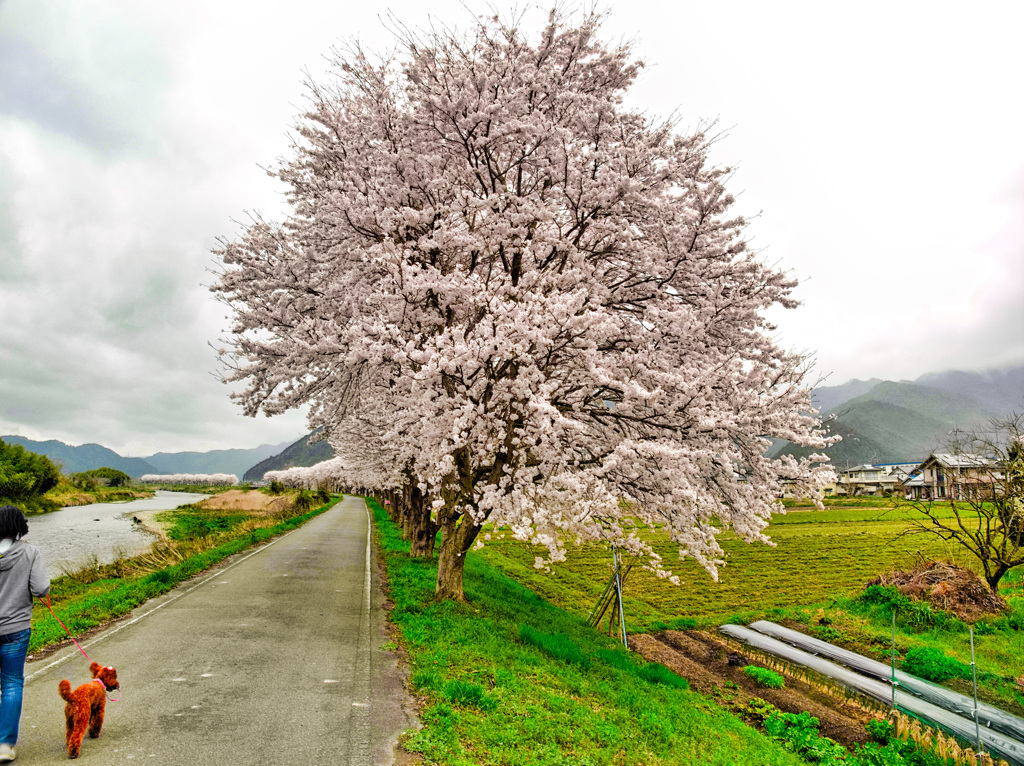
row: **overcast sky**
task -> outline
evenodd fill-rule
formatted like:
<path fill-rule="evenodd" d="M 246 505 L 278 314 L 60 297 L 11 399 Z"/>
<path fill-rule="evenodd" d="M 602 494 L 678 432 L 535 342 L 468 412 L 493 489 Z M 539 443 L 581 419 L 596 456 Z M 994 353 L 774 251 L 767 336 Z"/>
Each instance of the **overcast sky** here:
<path fill-rule="evenodd" d="M 303 105 L 303 71 L 322 79 L 330 46 L 357 36 L 369 49 L 388 50 L 392 36 L 378 14 L 390 13 L 412 28 L 435 20 L 464 27 L 484 4 L 425 0 L 396 2 L 215 0 L 0 0 L 0 432 L 78 444 L 95 441 L 132 457 L 163 451 L 205 450 L 291 441 L 306 431 L 302 414 L 244 419 L 217 378 L 216 347 L 227 326 L 224 309 L 208 293 L 217 237 L 235 237 L 247 211 L 282 217 L 281 186 L 261 170 L 287 153 L 289 131 Z M 725 132 L 713 160 L 737 168 L 731 185 L 741 213 L 755 216 L 748 233 L 765 258 L 798 276 L 801 308 L 773 315 L 785 347 L 815 353 L 816 369 L 832 386 L 854 378 L 908 379 L 946 369 L 978 370 L 1024 362 L 1024 116 L 1021 94 L 1020 30 L 1024 28 L 1024 3 L 823 2 L 663 2 L 611 0 L 604 34 L 610 40 L 630 39 L 647 66 L 629 100 L 655 117 L 677 113 L 684 127 L 714 118 Z M 536 11 L 527 17 L 534 29 L 545 15 Z"/>

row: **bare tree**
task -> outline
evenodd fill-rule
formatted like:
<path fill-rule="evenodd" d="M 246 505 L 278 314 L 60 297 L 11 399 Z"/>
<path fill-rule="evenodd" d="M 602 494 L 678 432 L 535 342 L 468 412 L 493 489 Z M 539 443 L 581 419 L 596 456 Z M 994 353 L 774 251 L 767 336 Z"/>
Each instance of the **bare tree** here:
<path fill-rule="evenodd" d="M 983 575 L 993 593 L 997 593 L 999 582 L 1008 571 L 1024 564 L 1024 413 L 1016 413 L 1006 418 L 991 420 L 988 431 L 954 435 L 946 452 L 932 455 L 924 465 L 931 473 L 933 487 L 941 487 L 927 498 L 911 503 L 925 517 L 914 521 L 911 533 L 933 534 L 948 542 L 956 543 L 977 559 L 983 571 Z"/>

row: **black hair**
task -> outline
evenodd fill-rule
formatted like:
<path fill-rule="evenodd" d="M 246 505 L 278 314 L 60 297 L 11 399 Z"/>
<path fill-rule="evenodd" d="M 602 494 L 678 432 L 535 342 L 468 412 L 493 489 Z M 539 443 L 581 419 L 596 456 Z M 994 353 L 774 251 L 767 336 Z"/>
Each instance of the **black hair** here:
<path fill-rule="evenodd" d="M 17 540 L 28 533 L 28 526 L 27 521 L 22 511 L 16 507 L 11 505 L 0 506 L 0 538 L 4 538 Z"/>

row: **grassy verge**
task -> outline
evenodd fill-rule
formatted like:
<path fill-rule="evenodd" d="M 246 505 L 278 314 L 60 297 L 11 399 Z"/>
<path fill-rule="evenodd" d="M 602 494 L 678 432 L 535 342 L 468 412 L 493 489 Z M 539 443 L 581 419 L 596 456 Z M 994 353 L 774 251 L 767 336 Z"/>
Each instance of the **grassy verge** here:
<path fill-rule="evenodd" d="M 667 628 L 714 628 L 725 622 L 748 622 L 759 619 L 799 623 L 818 637 L 887 661 L 891 638 L 892 604 L 863 602 L 859 597 L 868 581 L 895 568 L 908 569 L 924 558 L 953 559 L 968 567 L 973 561 L 932 536 L 899 536 L 909 527 L 914 510 L 905 506 L 872 508 L 863 503 L 819 512 L 795 512 L 774 518 L 768 533 L 778 546 L 749 545 L 727 533 L 720 538 L 728 560 L 717 584 L 692 561 L 679 562 L 675 545 L 655 532 L 647 532 L 667 565 L 684 580 L 679 587 L 636 568 L 629 574 L 624 599 L 627 627 L 634 632 L 650 632 Z M 544 552 L 517 541 L 494 539 L 480 553 L 484 559 L 557 606 L 586 619 L 612 569 L 610 552 L 597 545 L 568 549 L 567 560 L 553 567 L 550 575 L 533 568 L 534 557 Z M 978 666 L 982 673 L 982 697 L 1024 715 L 1024 696 L 1013 681 L 1022 671 L 1019 658 L 1024 655 L 1024 599 L 1021 592 L 1021 574 L 1019 569 L 1005 577 L 1000 591 L 1012 608 L 1006 616 L 982 620 L 974 627 Z M 939 610 L 903 608 L 897 611 L 897 648 L 900 661 L 914 648 L 933 648 L 964 664 L 970 664 L 969 626 Z M 953 677 L 946 684 L 963 692 L 967 682 Z"/>
<path fill-rule="evenodd" d="M 228 557 L 297 527 L 331 507 L 334 502 L 297 514 L 285 513 L 267 517 L 242 517 L 236 511 L 212 512 L 192 507 L 181 508 L 174 512 L 175 523 L 166 540 L 156 543 L 151 551 L 140 556 L 120 560 L 108 565 L 96 565 L 52 581 L 50 601 L 54 611 L 75 635 L 125 615 L 148 600 L 166 593 L 176 585 L 210 568 Z M 43 604 L 37 602 L 34 609 L 30 653 L 67 639 L 67 635 Z"/>
<path fill-rule="evenodd" d="M 681 680 L 661 667 L 637 661 L 612 640 L 589 629 L 578 617 L 555 607 L 472 553 L 467 558 L 464 581 L 469 604 L 432 601 L 437 562 L 409 557 L 409 546 L 378 504 L 370 501 L 376 520 L 378 540 L 387 567 L 393 620 L 410 655 L 413 688 L 426 699 L 421 716 L 424 727 L 404 740 L 406 749 L 423 754 L 427 762 L 455 766 L 474 764 L 510 764 L 595 766 L 607 764 L 800 764 L 802 760 L 704 698 L 682 687 Z"/>

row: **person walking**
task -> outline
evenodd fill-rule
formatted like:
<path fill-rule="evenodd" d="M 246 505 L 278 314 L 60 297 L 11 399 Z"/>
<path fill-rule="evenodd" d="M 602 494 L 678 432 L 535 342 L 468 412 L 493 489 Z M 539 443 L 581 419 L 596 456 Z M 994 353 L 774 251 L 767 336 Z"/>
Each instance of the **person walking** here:
<path fill-rule="evenodd" d="M 30 639 L 33 597 L 43 597 L 49 594 L 50 581 L 41 553 L 37 547 L 20 540 L 28 531 L 28 523 L 21 510 L 11 505 L 0 506 L 0 763 L 12 762 L 16 757 L 15 745 L 18 738 L 22 708 L 24 681 L 24 668 Z"/>

